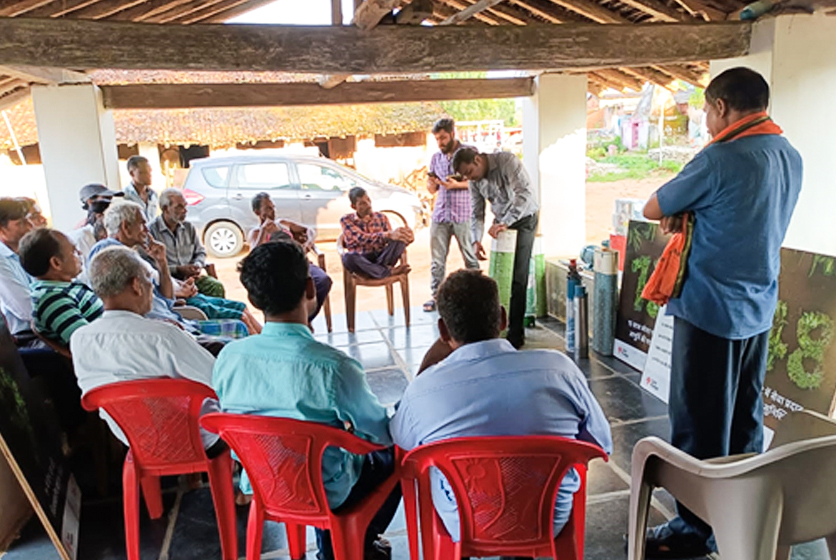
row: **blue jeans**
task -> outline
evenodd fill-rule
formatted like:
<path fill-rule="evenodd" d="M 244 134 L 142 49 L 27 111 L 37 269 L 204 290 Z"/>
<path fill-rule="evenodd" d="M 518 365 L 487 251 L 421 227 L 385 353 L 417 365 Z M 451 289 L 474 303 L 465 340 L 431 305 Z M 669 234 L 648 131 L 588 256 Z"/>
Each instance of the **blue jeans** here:
<path fill-rule="evenodd" d="M 374 253 L 347 253 L 342 256 L 344 268 L 348 271 L 370 278 L 379 279 L 387 277 L 391 275 L 391 268 L 398 262 L 406 247 L 405 243 L 398 241 L 390 241 L 382 251 Z"/>
<path fill-rule="evenodd" d="M 769 331 L 741 340 L 731 340 L 715 336 L 677 317 L 674 326 L 669 406 L 672 445 L 699 459 L 704 459 L 762 451 L 763 443 L 763 406 L 762 391 L 766 370 Z M 682 505 L 677 503 L 678 516 L 667 524 L 674 533 L 693 533 L 708 539 L 712 533 L 711 527 Z"/>

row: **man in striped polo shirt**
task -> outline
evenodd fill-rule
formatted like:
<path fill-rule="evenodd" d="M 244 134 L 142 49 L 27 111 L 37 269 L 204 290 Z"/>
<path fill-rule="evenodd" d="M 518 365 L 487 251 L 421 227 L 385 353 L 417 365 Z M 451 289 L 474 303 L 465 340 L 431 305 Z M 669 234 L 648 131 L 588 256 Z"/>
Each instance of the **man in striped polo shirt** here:
<path fill-rule="evenodd" d="M 78 252 L 69 238 L 59 231 L 41 227 L 29 233 L 20 241 L 19 254 L 23 268 L 36 279 L 31 288 L 35 328 L 44 336 L 65 345 L 69 344 L 70 337 L 75 330 L 100 317 L 103 312 L 103 304 L 93 291 L 84 284 L 73 280 L 81 273 L 81 264 Z"/>

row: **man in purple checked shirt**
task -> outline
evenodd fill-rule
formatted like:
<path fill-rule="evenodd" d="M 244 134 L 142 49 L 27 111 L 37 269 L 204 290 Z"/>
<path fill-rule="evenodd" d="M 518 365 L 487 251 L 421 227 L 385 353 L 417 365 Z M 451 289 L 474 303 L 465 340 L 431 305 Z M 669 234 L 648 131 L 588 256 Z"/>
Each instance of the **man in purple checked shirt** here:
<path fill-rule="evenodd" d="M 460 248 L 466 268 L 478 270 L 479 266 L 471 241 L 471 200 L 468 188 L 468 181 L 452 178 L 456 174 L 451 165 L 454 153 L 463 146 L 456 137 L 454 120 L 450 118 L 442 118 L 435 123 L 432 131 L 435 137 L 440 151 L 434 154 L 431 160 L 427 184 L 428 191 L 436 196 L 431 227 L 431 285 L 432 299 L 424 303 L 424 310 L 429 312 L 436 309 L 435 301 L 438 289 L 445 277 L 447 259 L 451 236 L 455 236 Z"/>

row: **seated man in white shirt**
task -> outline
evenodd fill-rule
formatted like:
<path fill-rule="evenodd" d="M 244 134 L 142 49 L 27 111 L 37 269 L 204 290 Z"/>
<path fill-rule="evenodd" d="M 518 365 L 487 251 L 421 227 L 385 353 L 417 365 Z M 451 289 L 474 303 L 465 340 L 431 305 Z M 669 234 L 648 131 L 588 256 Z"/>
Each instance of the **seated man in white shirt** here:
<path fill-rule="evenodd" d="M 153 305 L 153 286 L 148 268 L 136 253 L 126 247 L 115 246 L 102 250 L 90 262 L 90 275 L 93 289 L 104 304 L 104 314 L 97 320 L 76 330 L 71 336 L 70 341 L 73 363 L 79 386 L 83 394 L 97 387 L 122 381 L 167 377 L 188 379 L 211 387 L 214 357 L 182 329 L 168 322 L 144 318 Z M 217 435 L 202 431 L 203 442 L 210 458 L 219 455 L 226 447 Z M 116 437 L 126 444 L 127 440 L 118 425 L 106 414 L 101 413 Z M 216 400 L 204 402 L 203 413 L 219 410 Z"/>
<path fill-rule="evenodd" d="M 507 324 L 506 311 L 500 306 L 497 283 L 477 270 L 461 270 L 451 275 L 440 287 L 437 299 L 441 345 L 447 344 L 452 352 L 441 361 L 422 372 L 407 388 L 389 427 L 395 444 L 407 451 L 421 445 L 459 437 L 553 435 L 576 439 L 596 444 L 608 453 L 612 452 L 611 432 L 607 419 L 589 388 L 583 374 L 569 358 L 560 352 L 549 350 L 516 351 L 500 334 Z M 459 519 L 455 499 L 445 478 L 433 471 L 433 502 L 450 535 L 459 540 Z M 571 469 L 560 484 L 555 505 L 554 534 L 558 534 L 570 518 L 574 493 L 579 489 L 580 481 L 577 472 Z"/>
<path fill-rule="evenodd" d="M 35 339 L 31 332 L 32 308 L 30 289 L 33 278 L 26 273 L 17 254 L 20 241 L 33 227 L 28 215 L 27 207 L 23 200 L 4 197 L 0 199 L 0 311 L 5 317 L 12 335 L 19 345 L 25 340 L 30 341 Z"/>

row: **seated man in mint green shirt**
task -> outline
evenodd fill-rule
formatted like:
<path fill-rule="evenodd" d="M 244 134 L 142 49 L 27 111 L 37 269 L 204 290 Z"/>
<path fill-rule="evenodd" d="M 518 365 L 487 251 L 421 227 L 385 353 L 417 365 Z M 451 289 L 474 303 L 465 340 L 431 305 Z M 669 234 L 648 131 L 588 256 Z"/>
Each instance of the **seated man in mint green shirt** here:
<path fill-rule="evenodd" d="M 342 352 L 315 340 L 307 325 L 309 312 L 316 305 L 315 288 L 303 249 L 295 243 L 275 242 L 258 246 L 239 265 L 240 278 L 253 305 L 264 313 L 266 322 L 261 334 L 229 343 L 220 354 L 214 366 L 213 385 L 223 410 L 232 413 L 267 415 L 321 423 L 348 430 L 360 437 L 376 444 L 391 446 L 386 412 L 370 389 L 362 365 Z M 371 491 L 390 476 L 395 468 L 392 448 L 364 456 L 359 456 L 331 447 L 322 457 L 323 480 L 330 507 L 334 510 L 348 507 L 363 500 Z M 365 559 L 381 560 L 391 558 L 391 550 L 378 538 L 390 523 L 400 500 L 400 490 L 397 486 L 392 494 L 372 521 L 366 535 Z M 333 556 L 329 532 L 317 530 L 321 559 L 332 560 Z M 241 491 L 251 493 L 246 475 L 242 474 Z"/>

